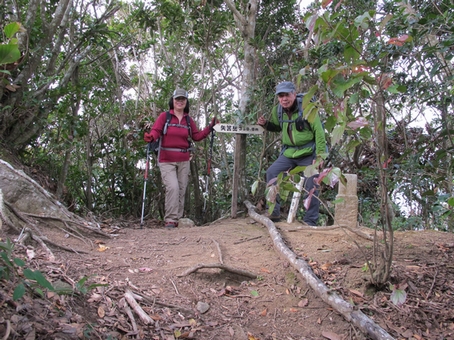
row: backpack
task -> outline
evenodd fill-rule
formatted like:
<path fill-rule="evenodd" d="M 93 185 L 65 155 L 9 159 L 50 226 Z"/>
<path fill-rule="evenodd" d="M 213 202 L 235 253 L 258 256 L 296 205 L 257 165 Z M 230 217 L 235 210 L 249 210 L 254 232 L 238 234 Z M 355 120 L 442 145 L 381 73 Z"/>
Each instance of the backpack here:
<path fill-rule="evenodd" d="M 161 143 L 163 136 L 167 134 L 167 130 L 169 126 L 174 126 L 188 129 L 189 131 L 189 135 L 192 139 L 192 134 L 189 115 L 185 115 L 186 119 L 187 125 L 177 124 L 170 124 L 170 123 L 172 116 L 169 111 L 166 111 L 166 122 L 165 122 L 162 135 L 156 140 L 151 143 L 150 149 L 158 156 L 159 150 L 179 151 L 182 152 L 190 152 L 193 150 L 192 143 L 188 138 L 188 148 L 186 149 L 162 148 Z"/>
<path fill-rule="evenodd" d="M 302 131 L 306 129 L 310 130 L 312 133 L 312 127 L 308 121 L 303 117 L 303 113 L 302 104 L 303 98 L 306 93 L 298 93 L 296 97 L 298 108 L 298 118 L 293 120 L 289 120 L 283 119 L 283 108 L 279 103 L 277 109 L 278 120 L 282 130 L 283 122 L 291 123 L 295 123 L 297 131 Z M 313 144 L 313 146 L 315 151 L 315 138 L 314 140 L 302 146 L 297 148 L 303 148 Z M 326 153 L 329 154 L 329 150 L 328 143 L 326 143 Z M 324 130 L 324 122 L 322 122 L 322 126 Z M 310 100 L 314 102 L 315 97 Z M 285 149 L 285 146 L 282 147 Z"/>

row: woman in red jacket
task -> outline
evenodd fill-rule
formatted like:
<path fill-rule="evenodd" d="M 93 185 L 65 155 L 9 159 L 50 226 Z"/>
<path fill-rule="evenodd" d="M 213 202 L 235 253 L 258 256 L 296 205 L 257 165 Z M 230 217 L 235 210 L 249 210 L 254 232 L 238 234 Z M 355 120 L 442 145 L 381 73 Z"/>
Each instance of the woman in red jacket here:
<path fill-rule="evenodd" d="M 191 150 L 189 138 L 195 141 L 200 141 L 207 137 L 212 130 L 217 121 L 215 116 L 209 125 L 202 130 L 198 129 L 196 124 L 193 119 L 189 116 L 189 102 L 187 90 L 181 89 L 176 89 L 169 101 L 170 122 L 167 125 L 167 112 L 162 112 L 153 125 L 151 131 L 144 133 L 144 139 L 147 143 L 151 143 L 161 137 L 158 155 L 158 163 L 166 193 L 165 200 L 165 228 L 174 228 L 178 226 L 178 220 L 183 217 L 184 209 L 185 194 L 189 178 Z"/>

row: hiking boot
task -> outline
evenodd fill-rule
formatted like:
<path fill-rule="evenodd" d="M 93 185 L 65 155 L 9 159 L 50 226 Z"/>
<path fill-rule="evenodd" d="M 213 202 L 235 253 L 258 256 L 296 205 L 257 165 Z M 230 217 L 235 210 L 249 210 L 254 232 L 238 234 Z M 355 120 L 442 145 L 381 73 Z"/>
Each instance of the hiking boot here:
<path fill-rule="evenodd" d="M 266 214 L 262 215 L 274 222 L 278 222 L 281 221 L 281 215 L 277 215 L 271 214 L 271 215 L 268 213 L 264 213 Z"/>
<path fill-rule="evenodd" d="M 281 219 L 281 215 L 270 215 L 269 219 L 274 222 L 280 222 L 282 218 Z"/>
<path fill-rule="evenodd" d="M 176 222 L 166 222 L 165 224 L 165 228 L 170 229 L 176 228 L 178 225 L 178 223 Z"/>

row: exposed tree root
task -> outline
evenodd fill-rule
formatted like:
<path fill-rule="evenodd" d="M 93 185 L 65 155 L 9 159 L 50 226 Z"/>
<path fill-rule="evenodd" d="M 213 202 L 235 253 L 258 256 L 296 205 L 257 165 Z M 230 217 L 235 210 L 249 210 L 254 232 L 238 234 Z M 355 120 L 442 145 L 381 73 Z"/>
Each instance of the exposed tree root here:
<path fill-rule="evenodd" d="M 68 223 L 73 224 L 77 226 L 78 227 L 82 228 L 82 231 L 89 231 L 104 237 L 109 237 L 111 236 L 107 234 L 98 229 L 91 226 L 87 224 L 81 223 L 77 221 L 65 219 L 62 219 L 57 217 L 49 216 L 45 216 L 33 214 L 26 213 L 25 215 L 39 219 L 44 219 L 58 221 L 65 225 L 66 228 L 76 231 L 77 230 L 68 226 Z"/>
<path fill-rule="evenodd" d="M 255 207 L 249 201 L 245 201 L 248 211 L 250 217 L 266 226 L 269 232 L 276 250 L 289 261 L 292 265 L 303 277 L 309 285 L 322 300 L 331 306 L 345 318 L 349 322 L 360 329 L 363 333 L 376 340 L 390 340 L 395 339 L 359 310 L 355 310 L 354 306 L 345 301 L 335 292 L 329 289 L 314 273 L 306 261 L 297 257 L 292 250 L 288 248 L 279 232 L 273 222 L 264 216 L 262 216 L 255 212 Z"/>
<path fill-rule="evenodd" d="M 71 212 L 42 187 L 23 172 L 15 169 L 8 163 L 0 159 L 0 187 L 2 191 L 0 195 L 0 215 L 2 223 L 18 232 L 25 227 L 30 227 L 38 234 L 37 230 L 38 221 L 51 221 L 44 227 L 56 227 L 66 233 L 71 233 L 78 234 L 81 239 L 88 240 L 82 233 L 91 233 L 108 238 L 111 236 L 101 231 L 97 223 L 91 222 Z"/>
<path fill-rule="evenodd" d="M 194 267 L 190 268 L 181 274 L 176 276 L 180 277 L 185 276 L 186 276 L 199 270 L 199 269 L 208 268 L 216 268 L 230 272 L 236 274 L 248 277 L 253 279 L 257 279 L 258 275 L 248 271 L 241 269 L 228 266 L 223 263 L 223 259 L 221 250 L 218 242 L 213 239 L 212 238 L 213 244 L 214 242 L 218 251 L 219 259 L 220 263 L 208 264 L 198 264 Z"/>
<path fill-rule="evenodd" d="M 1 188 L 0 191 L 0 227 L 6 227 L 12 230 L 19 235 L 17 238 L 17 243 L 24 244 L 28 240 L 32 240 L 38 243 L 45 252 L 50 261 L 55 261 L 55 256 L 49 246 L 67 251 L 78 253 L 85 253 L 82 251 L 69 248 L 52 241 L 43 233 L 39 227 L 39 220 L 51 220 L 53 224 L 44 224 L 44 227 L 56 227 L 64 233 L 71 235 L 85 243 L 93 245 L 90 239 L 82 234 L 83 232 L 88 233 L 93 233 L 108 238 L 112 237 L 111 236 L 92 226 L 87 222 L 83 223 L 78 217 L 72 219 L 50 216 L 43 216 L 20 211 L 12 204 L 5 200 Z M 42 200 L 47 200 L 49 196 L 47 195 L 40 196 Z M 57 210 L 64 209 L 62 206 L 57 205 Z M 49 205 L 54 204 L 51 202 L 45 202 Z M 64 212 L 63 216 L 68 216 Z"/>
<path fill-rule="evenodd" d="M 241 269 L 232 267 L 219 263 L 215 263 L 211 264 L 198 264 L 195 266 L 176 276 L 181 277 L 186 276 L 197 271 L 201 269 L 208 268 L 216 268 L 240 275 L 255 279 L 259 276 L 258 275 L 253 273 L 246 270 Z"/>

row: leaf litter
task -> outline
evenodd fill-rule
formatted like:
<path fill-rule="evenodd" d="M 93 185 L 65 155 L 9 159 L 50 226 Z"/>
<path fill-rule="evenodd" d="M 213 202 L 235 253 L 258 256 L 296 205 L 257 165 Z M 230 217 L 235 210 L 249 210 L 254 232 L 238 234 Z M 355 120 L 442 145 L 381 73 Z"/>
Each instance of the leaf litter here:
<path fill-rule="evenodd" d="M 0 280 L 1 311 L 0 334 L 3 338 L 44 339 L 146 339 L 157 340 L 180 339 L 250 339 L 271 340 L 294 339 L 367 339 L 316 296 L 298 274 L 276 254 L 264 228 L 247 218 L 237 218 L 207 226 L 167 230 L 151 223 L 141 230 L 136 222 L 119 229 L 106 224 L 102 228 L 115 230 L 116 236 L 111 240 L 100 242 L 93 248 L 75 238 L 50 232 L 48 238 L 84 252 L 77 253 L 56 250 L 57 260 L 49 262 L 38 246 L 15 247 L 14 255 L 22 258 L 33 271 L 39 271 L 55 286 L 61 286 L 65 295 L 48 292 L 43 296 L 29 292 L 15 302 L 10 296 L 21 277 L 20 273 L 14 281 Z M 368 272 L 363 270 L 364 259 L 352 241 L 341 230 L 283 232 L 285 241 L 310 264 L 314 272 L 332 289 L 364 312 L 396 338 L 433 339 L 452 338 L 454 334 L 454 266 L 454 234 L 429 231 L 413 232 L 396 232 L 395 257 L 390 287 L 374 293 L 368 286 Z M 256 280 L 222 269 L 230 266 L 259 274 Z M 181 277 L 185 271 L 200 264 L 218 263 L 219 258 L 225 267 L 205 267 Z M 351 235 L 367 250 L 370 242 Z M 76 285 L 83 277 L 85 290 Z M 3 234 L 2 239 L 15 236 Z M 98 251 L 99 245 L 103 245 L 103 251 Z"/>

